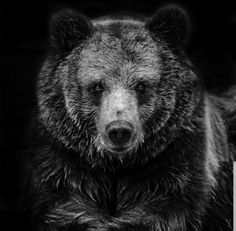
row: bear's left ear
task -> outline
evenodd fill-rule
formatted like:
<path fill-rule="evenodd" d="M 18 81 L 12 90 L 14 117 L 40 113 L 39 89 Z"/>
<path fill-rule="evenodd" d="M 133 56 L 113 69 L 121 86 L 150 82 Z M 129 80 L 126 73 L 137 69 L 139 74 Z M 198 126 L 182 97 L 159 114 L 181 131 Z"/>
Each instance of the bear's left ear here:
<path fill-rule="evenodd" d="M 189 18 L 185 10 L 180 7 L 176 5 L 169 5 L 160 9 L 151 19 L 146 22 L 146 27 L 150 32 L 154 38 L 158 38 L 166 42 L 172 47 L 176 48 L 184 46 L 186 43 L 190 28 Z"/>
<path fill-rule="evenodd" d="M 81 41 L 86 39 L 91 33 L 93 28 L 92 22 L 86 17 L 74 11 L 70 10 L 64 10 L 54 15 L 51 21 L 50 28 L 50 44 L 52 49 L 56 52 L 68 52 L 78 45 Z"/>

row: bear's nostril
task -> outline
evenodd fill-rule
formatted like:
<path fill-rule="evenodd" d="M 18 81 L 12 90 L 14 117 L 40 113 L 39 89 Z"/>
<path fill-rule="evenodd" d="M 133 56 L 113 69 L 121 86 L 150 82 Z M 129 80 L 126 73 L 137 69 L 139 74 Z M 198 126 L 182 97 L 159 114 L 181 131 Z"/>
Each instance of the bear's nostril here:
<path fill-rule="evenodd" d="M 107 133 L 110 140 L 114 145 L 118 146 L 122 146 L 129 142 L 132 136 L 133 131 L 132 126 L 128 123 L 127 123 L 114 122 L 110 124 L 109 128 Z"/>

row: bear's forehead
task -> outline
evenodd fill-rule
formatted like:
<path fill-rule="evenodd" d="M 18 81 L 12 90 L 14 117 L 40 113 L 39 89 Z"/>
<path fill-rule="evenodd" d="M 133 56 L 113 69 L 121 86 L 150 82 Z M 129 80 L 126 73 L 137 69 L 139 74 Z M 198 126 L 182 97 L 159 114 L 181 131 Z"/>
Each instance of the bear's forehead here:
<path fill-rule="evenodd" d="M 91 79 L 97 79 L 110 76 L 123 79 L 129 77 L 152 78 L 156 78 L 160 65 L 158 53 L 159 53 L 158 47 L 149 34 L 145 29 L 143 25 L 136 24 L 132 25 L 118 22 L 116 23 L 105 25 L 98 25 L 91 37 L 87 41 L 80 54 L 79 64 L 79 71 L 81 80 L 85 79 L 86 83 L 88 78 Z"/>
<path fill-rule="evenodd" d="M 89 45 L 86 48 L 92 52 L 98 52 L 98 51 L 102 54 L 106 55 L 112 52 L 118 52 L 123 55 L 123 59 L 125 53 L 127 57 L 134 58 L 137 56 L 141 56 L 150 55 L 156 52 L 157 48 L 156 43 L 152 39 L 150 35 L 146 30 L 142 24 L 128 23 L 124 23 L 117 21 L 119 22 L 114 22 L 104 26 L 100 25 L 96 26 L 94 32 L 91 37 L 87 44 Z"/>

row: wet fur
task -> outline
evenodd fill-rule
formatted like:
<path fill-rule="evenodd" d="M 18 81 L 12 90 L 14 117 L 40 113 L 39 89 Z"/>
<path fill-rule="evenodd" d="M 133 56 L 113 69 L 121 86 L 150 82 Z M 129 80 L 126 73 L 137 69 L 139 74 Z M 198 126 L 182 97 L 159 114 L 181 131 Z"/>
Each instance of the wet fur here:
<path fill-rule="evenodd" d="M 36 230 L 159 230 L 165 231 L 184 230 L 192 231 L 209 230 L 232 230 L 232 161 L 235 148 L 228 140 L 232 123 L 228 121 L 229 111 L 219 106 L 220 100 L 204 92 L 191 64 L 181 49 L 176 49 L 165 40 L 166 34 L 159 38 L 146 29 L 142 20 L 120 18 L 122 19 L 100 19 L 95 22 L 96 27 L 85 36 L 75 38 L 81 41 L 75 48 L 68 44 L 60 43 L 60 50 L 55 46 L 42 67 L 38 81 L 38 99 L 39 105 L 32 135 L 32 148 L 30 178 L 27 188 L 28 194 L 27 202 L 31 212 L 33 223 Z M 132 152 L 120 155 L 101 150 L 95 120 L 99 118 L 95 104 L 84 90 L 90 81 L 100 78 L 100 74 L 104 76 L 106 83 L 111 86 L 117 84 L 133 86 L 144 75 L 151 85 L 150 94 L 137 100 L 140 104 L 139 109 L 143 135 Z M 96 52 L 91 56 L 91 50 Z"/>

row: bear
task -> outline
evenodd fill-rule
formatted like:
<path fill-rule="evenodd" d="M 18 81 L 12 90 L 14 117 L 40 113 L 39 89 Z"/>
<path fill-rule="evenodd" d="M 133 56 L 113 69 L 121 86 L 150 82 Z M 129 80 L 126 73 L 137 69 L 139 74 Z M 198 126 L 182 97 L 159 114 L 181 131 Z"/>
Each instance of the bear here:
<path fill-rule="evenodd" d="M 62 230 L 111 231 L 126 230 L 181 231 L 232 230 L 233 209 L 232 200 L 233 195 L 232 168 L 235 151 L 232 129 L 235 121 L 235 92 L 221 97 L 208 93 L 205 89 L 186 51 L 190 28 L 189 17 L 185 10 L 177 5 L 168 5 L 160 8 L 154 16 L 149 18 L 138 16 L 117 14 L 106 16 L 92 20 L 72 10 L 64 10 L 54 15 L 51 20 L 48 52 L 40 70 L 37 81 L 37 108 L 32 128 L 27 180 L 25 205 L 30 214 L 33 230 Z"/>

